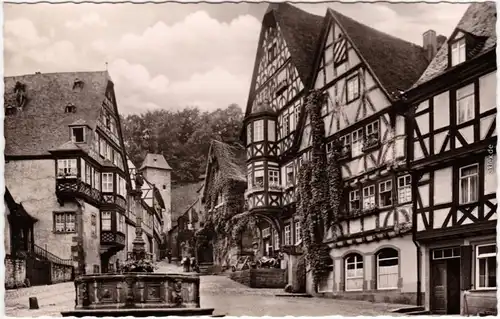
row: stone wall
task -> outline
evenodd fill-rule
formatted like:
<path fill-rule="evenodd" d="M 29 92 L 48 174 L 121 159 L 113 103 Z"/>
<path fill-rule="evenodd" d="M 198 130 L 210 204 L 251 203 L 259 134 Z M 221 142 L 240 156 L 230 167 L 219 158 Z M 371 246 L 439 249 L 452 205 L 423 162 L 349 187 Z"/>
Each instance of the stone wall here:
<path fill-rule="evenodd" d="M 24 285 L 26 277 L 26 261 L 23 259 L 16 259 L 12 258 L 8 255 L 4 259 L 5 271 L 5 288 L 14 288 L 21 287 Z"/>
<path fill-rule="evenodd" d="M 54 226 L 53 211 L 76 211 L 76 204 L 68 204 L 62 207 L 58 204 L 55 192 L 56 184 L 55 171 L 55 165 L 54 160 L 46 159 L 48 160 L 26 160 L 10 161 L 6 162 L 4 174 L 5 178 L 5 183 L 16 202 L 22 203 L 27 212 L 32 216 L 38 219 L 38 222 L 34 224 L 35 243 L 43 248 L 47 247 L 49 251 L 60 258 L 67 259 L 71 258 L 71 247 L 73 244 L 72 238 L 76 234 L 57 234 L 53 232 Z"/>
<path fill-rule="evenodd" d="M 497 294 L 496 290 L 492 291 L 473 291 L 466 295 L 464 302 L 462 306 L 462 314 L 467 315 L 471 315 L 475 316 L 481 314 L 496 315 L 497 311 Z"/>
<path fill-rule="evenodd" d="M 93 265 L 101 265 L 100 252 L 100 212 L 98 208 L 91 205 L 87 203 L 83 203 L 81 208 L 82 212 L 83 236 L 82 235 L 83 242 L 83 246 L 85 253 L 86 273 L 93 273 Z M 96 220 L 97 226 L 94 235 L 92 229 L 91 218 L 92 214 L 96 216 Z"/>
<path fill-rule="evenodd" d="M 249 269 L 245 270 L 232 272 L 229 275 L 230 278 L 235 281 L 245 285 L 252 288 L 284 288 L 287 283 L 287 277 L 286 270 L 280 269 Z"/>
<path fill-rule="evenodd" d="M 59 265 L 51 263 L 51 281 L 53 284 L 62 282 L 71 281 L 72 279 L 73 267 L 63 265 Z"/>

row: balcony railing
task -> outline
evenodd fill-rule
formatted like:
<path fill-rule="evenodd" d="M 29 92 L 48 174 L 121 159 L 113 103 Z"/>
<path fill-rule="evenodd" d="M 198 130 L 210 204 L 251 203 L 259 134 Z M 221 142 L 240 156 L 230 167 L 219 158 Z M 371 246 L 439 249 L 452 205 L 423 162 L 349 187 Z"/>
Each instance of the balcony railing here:
<path fill-rule="evenodd" d="M 57 195 L 62 196 L 66 195 L 70 196 L 83 197 L 84 199 L 97 205 L 102 201 L 102 196 L 100 191 L 91 187 L 91 186 L 76 178 L 70 179 L 58 179 L 56 183 L 56 191 Z"/>
<path fill-rule="evenodd" d="M 119 232 L 106 231 L 102 231 L 101 234 L 101 243 L 106 244 L 112 244 L 110 245 L 116 244 L 121 245 L 125 245 L 125 235 Z"/>
<path fill-rule="evenodd" d="M 101 196 L 103 196 L 103 200 L 102 202 L 106 204 L 114 204 L 126 210 L 127 209 L 127 205 L 126 200 L 121 197 L 121 196 L 111 193 L 105 193 Z"/>

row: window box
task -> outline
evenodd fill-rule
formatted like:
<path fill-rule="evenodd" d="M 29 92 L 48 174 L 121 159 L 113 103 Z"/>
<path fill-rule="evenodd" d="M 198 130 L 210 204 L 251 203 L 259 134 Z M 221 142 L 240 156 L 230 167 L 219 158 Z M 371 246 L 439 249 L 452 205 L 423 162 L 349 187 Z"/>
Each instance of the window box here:
<path fill-rule="evenodd" d="M 365 140 L 364 140 L 362 152 L 367 152 L 377 148 L 380 146 L 380 142 L 378 136 L 378 134 L 372 134 L 368 136 L 367 136 Z"/>
<path fill-rule="evenodd" d="M 351 149 L 350 145 L 345 145 L 341 147 L 338 160 L 346 160 L 350 159 L 351 155 Z"/>
<path fill-rule="evenodd" d="M 269 190 L 277 191 L 281 192 L 283 190 L 283 186 L 282 186 L 279 184 L 273 183 L 268 185 Z"/>

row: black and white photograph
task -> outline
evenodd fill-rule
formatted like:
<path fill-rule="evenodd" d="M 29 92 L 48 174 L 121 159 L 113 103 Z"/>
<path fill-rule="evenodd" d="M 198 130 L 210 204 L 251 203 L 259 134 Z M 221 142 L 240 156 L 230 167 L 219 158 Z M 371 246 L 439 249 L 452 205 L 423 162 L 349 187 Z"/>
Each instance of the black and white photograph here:
<path fill-rule="evenodd" d="M 355 2 L 263 2 L 96 2 L 3 2 L 4 186 L 4 308 L 6 317 L 224 317 L 429 316 L 434 315 L 497 316 L 497 108 L 496 3 L 492 1 L 460 2 Z"/>

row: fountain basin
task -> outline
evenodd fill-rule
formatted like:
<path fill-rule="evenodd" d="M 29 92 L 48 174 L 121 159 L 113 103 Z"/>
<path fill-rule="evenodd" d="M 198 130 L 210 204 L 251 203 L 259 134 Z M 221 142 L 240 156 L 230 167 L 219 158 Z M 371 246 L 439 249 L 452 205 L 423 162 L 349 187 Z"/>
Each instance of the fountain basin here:
<path fill-rule="evenodd" d="M 62 316 L 73 316 L 77 317 L 90 316 L 108 316 L 112 317 L 123 316 L 134 316 L 138 317 L 153 316 L 191 316 L 212 315 L 214 308 L 200 308 L 200 277 L 196 274 L 173 274 L 151 273 L 126 273 L 122 274 L 107 274 L 85 275 L 75 278 L 75 310 L 62 312 Z"/>

